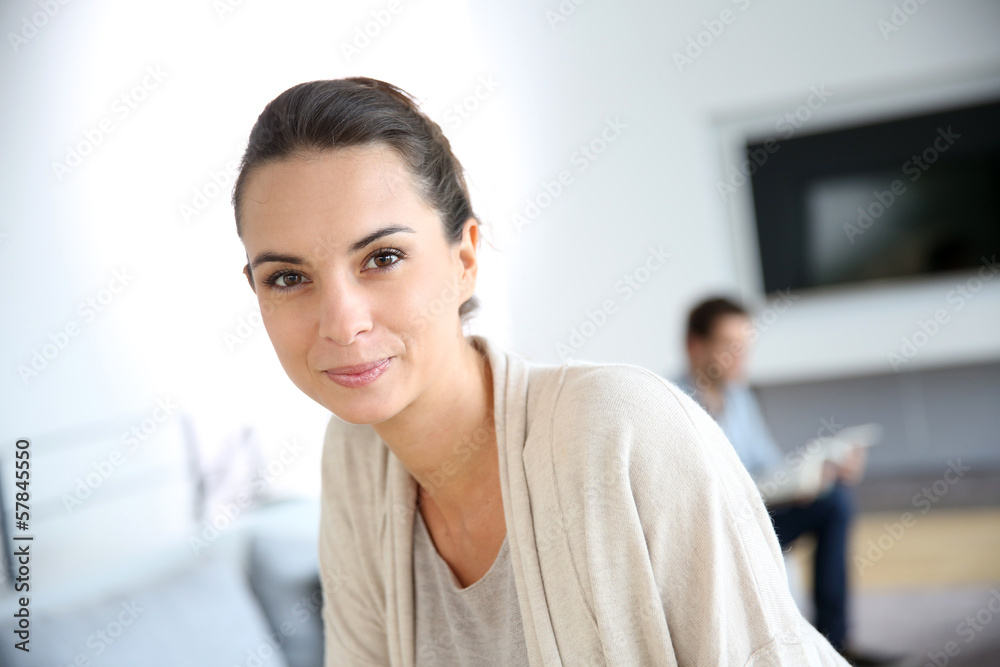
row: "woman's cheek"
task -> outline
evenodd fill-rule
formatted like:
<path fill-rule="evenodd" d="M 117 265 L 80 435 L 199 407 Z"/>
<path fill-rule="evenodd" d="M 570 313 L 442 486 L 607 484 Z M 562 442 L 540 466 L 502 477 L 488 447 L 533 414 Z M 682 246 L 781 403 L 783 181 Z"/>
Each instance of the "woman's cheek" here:
<path fill-rule="evenodd" d="M 415 308 L 421 326 L 432 325 L 438 326 L 449 323 L 458 318 L 458 310 L 461 304 L 461 284 L 456 276 L 439 276 L 431 280 L 419 296 L 419 302 Z"/>
<path fill-rule="evenodd" d="M 278 307 L 272 300 L 262 305 L 261 311 L 264 328 L 277 354 L 286 358 L 304 354 L 308 348 L 308 342 L 306 338 L 308 330 L 285 303 L 285 307 Z"/>
<path fill-rule="evenodd" d="M 425 291 L 411 290 L 398 293 L 379 300 L 375 305 L 376 309 L 374 314 L 379 323 L 387 326 L 391 329 L 395 329 L 405 336 L 408 334 L 412 337 L 420 334 L 431 320 L 428 304 L 429 300 Z"/>

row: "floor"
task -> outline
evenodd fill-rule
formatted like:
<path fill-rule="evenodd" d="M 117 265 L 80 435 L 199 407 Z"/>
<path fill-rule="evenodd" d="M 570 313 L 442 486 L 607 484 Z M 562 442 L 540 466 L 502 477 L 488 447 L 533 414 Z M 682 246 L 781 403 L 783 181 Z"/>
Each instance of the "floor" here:
<path fill-rule="evenodd" d="M 852 590 L 851 615 L 854 641 L 860 647 L 881 652 L 911 655 L 920 659 L 914 664 L 938 667 L 1000 667 L 1000 508 L 932 507 L 925 513 L 911 507 L 908 515 L 901 511 L 870 512 L 859 515 L 853 530 L 849 566 Z M 801 590 L 808 591 L 812 544 L 802 538 L 790 553 Z"/>
<path fill-rule="evenodd" d="M 854 584 L 861 590 L 869 590 L 902 587 L 931 587 L 1000 582 L 1000 508 L 933 508 L 922 514 L 915 508 L 908 512 L 887 512 L 863 514 L 856 523 L 852 539 Z"/>

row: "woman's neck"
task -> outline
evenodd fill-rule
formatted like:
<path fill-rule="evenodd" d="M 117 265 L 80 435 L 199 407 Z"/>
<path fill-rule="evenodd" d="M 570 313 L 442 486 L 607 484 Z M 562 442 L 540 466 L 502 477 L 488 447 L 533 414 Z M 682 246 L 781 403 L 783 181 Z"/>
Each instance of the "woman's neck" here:
<path fill-rule="evenodd" d="M 376 431 L 418 483 L 418 503 L 429 496 L 448 523 L 457 526 L 464 524 L 480 507 L 493 501 L 499 482 L 499 468 L 493 408 L 493 381 L 488 359 L 474 345 L 472 340 L 461 336 L 458 353 L 452 356 L 453 363 L 446 367 L 422 396 L 393 418 L 374 425 Z"/>

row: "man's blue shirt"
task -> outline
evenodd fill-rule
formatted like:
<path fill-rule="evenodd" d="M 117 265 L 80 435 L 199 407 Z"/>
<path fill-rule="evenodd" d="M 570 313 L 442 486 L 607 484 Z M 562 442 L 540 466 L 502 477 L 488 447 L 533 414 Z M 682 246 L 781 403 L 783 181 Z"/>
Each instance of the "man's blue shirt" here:
<path fill-rule="evenodd" d="M 712 414 L 737 453 L 741 461 L 751 476 L 756 479 L 765 473 L 782 466 L 783 458 L 781 451 L 775 443 L 765 421 L 756 398 L 747 384 L 726 384 L 723 394 L 723 411 L 721 415 Z M 690 373 L 686 373 L 674 382 L 705 408 L 705 403 Z"/>

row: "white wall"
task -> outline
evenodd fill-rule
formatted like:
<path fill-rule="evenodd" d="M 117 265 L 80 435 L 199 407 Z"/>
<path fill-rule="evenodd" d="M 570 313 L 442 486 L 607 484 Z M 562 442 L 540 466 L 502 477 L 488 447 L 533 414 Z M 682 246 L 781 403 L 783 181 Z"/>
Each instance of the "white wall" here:
<path fill-rule="evenodd" d="M 0 348 L 0 435 L 39 438 L 51 430 L 153 410 L 157 399 L 169 398 L 193 415 L 209 445 L 249 422 L 258 428 L 267 449 L 276 452 L 289 437 L 309 443 L 309 453 L 280 486 L 316 490 L 318 442 L 327 413 L 297 392 L 282 372 L 261 326 L 247 326 L 256 305 L 240 274 L 244 256 L 233 227 L 227 187 L 213 190 L 213 176 L 238 157 L 252 123 L 266 102 L 293 83 L 362 73 L 393 81 L 415 93 L 442 124 L 469 172 L 479 213 L 492 225 L 496 252 L 489 251 L 479 288 L 486 307 L 476 328 L 535 361 L 559 362 L 558 348 L 609 298 L 616 310 L 573 357 L 637 363 L 668 374 L 680 370 L 682 315 L 691 302 L 714 289 L 754 294 L 739 225 L 714 188 L 725 167 L 724 127 L 802 105 L 814 85 L 826 85 L 840 99 L 884 98 L 886 88 L 911 90 L 999 67 L 1000 6 L 991 1 L 928 2 L 885 40 L 876 21 L 890 16 L 893 2 L 798 3 L 787 0 L 696 3 L 583 2 L 499 3 L 419 0 L 352 3 L 188 0 L 151 6 L 118 0 L 67 3 L 47 19 L 34 1 L 4 2 L 0 22 L 7 39 L 0 52 L 2 82 L 0 259 L 7 275 L 0 288 L 3 327 Z M 868 368 L 942 296 L 928 283 L 868 297 L 801 301 L 762 336 L 755 369 L 760 380 L 821 374 L 857 358 Z M 975 325 L 954 323 L 943 337 L 981 357 L 998 351 L 983 322 L 996 324 L 996 284 L 968 309 Z M 672 56 L 725 8 L 733 19 L 698 58 L 680 72 Z M 52 164 L 103 126 L 112 128 L 78 167 L 58 178 Z M 618 281 L 639 271 L 660 247 L 671 256 L 637 292 L 615 291 Z M 70 324 L 78 326 L 34 377 L 18 373 Z M 866 325 L 905 291 L 911 301 L 892 315 L 899 329 Z M 510 218 L 531 199 L 548 206 L 519 230 Z M 591 163 L 578 152 L 603 132 L 610 141 Z M 377 34 L 349 58 L 344 49 L 366 26 Z M 79 304 L 104 296 L 111 299 L 91 320 Z M 146 82 L 126 117 L 118 98 Z M 185 221 L 180 205 L 197 205 L 196 192 L 207 197 L 199 214 Z M 109 292 L 116 270 L 131 276 L 120 293 Z M 546 201 L 547 190 L 564 170 L 561 194 Z M 247 340 L 230 350 L 225 336 L 247 333 Z M 574 10 L 553 27 L 547 11 Z M 384 27 L 371 26 L 391 8 L 398 9 Z M 45 24 L 32 33 L 24 21 Z"/>
<path fill-rule="evenodd" d="M 814 88 L 831 93 L 797 133 L 974 99 L 988 92 L 1000 96 L 1000 5 L 987 1 L 904 3 L 913 14 L 895 30 L 883 30 L 878 21 L 892 20 L 895 2 L 800 3 L 790 0 L 645 3 L 552 1 L 529 3 L 475 3 L 473 15 L 497 76 L 508 84 L 523 166 L 508 182 L 511 196 L 505 223 L 561 169 L 570 169 L 575 181 L 516 238 L 509 253 L 513 335 L 517 347 L 536 360 L 559 361 L 557 343 L 565 343 L 609 297 L 618 309 L 574 355 L 579 358 L 637 363 L 671 375 L 682 368 L 682 320 L 691 303 L 715 290 L 737 294 L 762 307 L 746 185 L 725 202 L 716 188 L 745 133 L 767 128 L 808 102 Z M 888 355 L 940 308 L 949 308 L 951 320 L 903 369 L 1000 357 L 1000 279 L 987 285 L 957 313 L 946 295 L 972 274 L 859 289 L 794 294 L 792 306 L 764 325 L 750 371 L 757 382 L 805 380 L 846 374 L 891 372 Z M 597 136 L 606 117 L 620 117 L 629 126 L 585 172 L 571 166 L 576 147 Z M 635 294 L 616 292 L 616 282 L 645 262 L 648 247 L 663 245 L 674 257 Z M 685 54 L 691 38 L 708 45 L 691 62 L 678 64 L 673 54 Z M 569 15 L 555 20 L 560 7 Z"/>
<path fill-rule="evenodd" d="M 257 316 L 256 301 L 241 273 L 245 258 L 228 201 L 233 176 L 226 168 L 239 158 L 254 120 L 268 101 L 294 83 L 361 74 L 389 80 L 413 92 L 444 127 L 474 174 L 510 170 L 501 107 L 475 98 L 482 68 L 461 1 L 398 3 L 253 2 L 193 0 L 151 4 L 114 0 L 66 3 L 49 18 L 35 1 L 4 2 L 0 17 L 4 34 L 22 35 L 0 44 L 0 72 L 5 90 L 0 131 L 3 159 L 0 163 L 0 262 L 8 278 L 0 283 L 3 328 L 0 349 L 0 437 L 47 439 L 51 433 L 91 423 L 117 424 L 122 415 L 151 415 L 161 399 L 192 415 L 209 459 L 249 425 L 258 430 L 266 462 L 293 439 L 308 450 L 274 485 L 274 491 L 317 493 L 320 441 L 329 413 L 301 394 L 284 375 Z M 487 247 L 480 293 L 486 305 L 477 325 L 506 342 L 503 272 Z M 475 118 L 464 119 L 448 109 L 471 96 L 481 107 Z M 66 172 L 53 166 L 79 145 L 86 154 Z M 479 187 L 475 196 L 488 208 L 492 194 Z M 98 312 L 85 304 L 88 299 L 104 300 Z"/>

